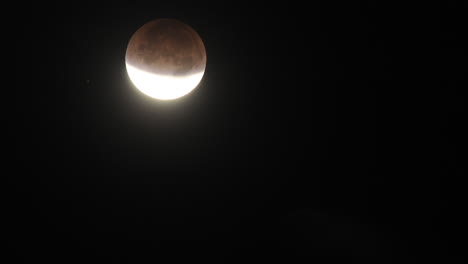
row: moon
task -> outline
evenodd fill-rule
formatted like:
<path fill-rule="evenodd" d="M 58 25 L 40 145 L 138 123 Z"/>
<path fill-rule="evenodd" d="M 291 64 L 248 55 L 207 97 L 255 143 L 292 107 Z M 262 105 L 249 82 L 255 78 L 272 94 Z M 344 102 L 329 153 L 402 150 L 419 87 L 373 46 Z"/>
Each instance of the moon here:
<path fill-rule="evenodd" d="M 156 19 L 145 24 L 136 31 L 132 36 L 127 46 L 125 59 L 127 72 L 132 83 L 142 92 L 150 97 L 162 100 L 169 100 L 181 97 L 191 92 L 199 83 L 204 75 L 206 64 L 206 51 L 202 40 L 195 30 L 186 24 L 174 19 Z"/>

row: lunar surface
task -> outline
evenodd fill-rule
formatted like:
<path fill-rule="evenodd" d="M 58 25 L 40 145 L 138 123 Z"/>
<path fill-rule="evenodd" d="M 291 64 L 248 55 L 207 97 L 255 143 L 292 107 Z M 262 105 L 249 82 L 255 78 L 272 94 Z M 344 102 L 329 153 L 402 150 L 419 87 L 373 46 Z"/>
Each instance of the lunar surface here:
<path fill-rule="evenodd" d="M 166 100 L 180 97 L 190 92 L 198 85 L 204 73 L 206 65 L 206 53 L 204 45 L 196 31 L 189 26 L 179 21 L 172 19 L 158 19 L 149 22 L 144 25 L 133 34 L 128 44 L 126 52 L 126 63 L 127 71 L 131 80 L 137 88 L 146 94 L 154 98 Z"/>

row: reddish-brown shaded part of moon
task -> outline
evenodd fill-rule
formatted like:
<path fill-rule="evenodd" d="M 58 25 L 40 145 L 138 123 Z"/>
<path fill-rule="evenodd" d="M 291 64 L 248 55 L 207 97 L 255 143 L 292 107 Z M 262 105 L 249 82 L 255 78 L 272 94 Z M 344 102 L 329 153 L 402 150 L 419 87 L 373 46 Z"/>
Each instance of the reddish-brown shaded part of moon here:
<path fill-rule="evenodd" d="M 158 19 L 149 22 L 144 25 L 135 32 L 129 41 L 126 52 L 126 63 L 139 69 L 156 74 L 178 76 L 184 76 L 199 73 L 205 70 L 206 62 L 206 53 L 204 45 L 200 37 L 194 29 L 187 25 L 175 19 Z"/>

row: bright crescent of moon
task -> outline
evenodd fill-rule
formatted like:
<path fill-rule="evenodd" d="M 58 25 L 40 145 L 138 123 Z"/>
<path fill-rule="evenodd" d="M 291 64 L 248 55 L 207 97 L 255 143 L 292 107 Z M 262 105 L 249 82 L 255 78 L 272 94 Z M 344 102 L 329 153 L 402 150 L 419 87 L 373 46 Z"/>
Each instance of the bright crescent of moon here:
<path fill-rule="evenodd" d="M 163 100 L 172 100 L 184 96 L 193 90 L 200 82 L 205 72 L 201 72 L 187 76 L 169 76 L 153 74 L 136 68 L 128 64 L 126 64 L 127 71 L 131 81 L 141 92 L 153 98 Z"/>

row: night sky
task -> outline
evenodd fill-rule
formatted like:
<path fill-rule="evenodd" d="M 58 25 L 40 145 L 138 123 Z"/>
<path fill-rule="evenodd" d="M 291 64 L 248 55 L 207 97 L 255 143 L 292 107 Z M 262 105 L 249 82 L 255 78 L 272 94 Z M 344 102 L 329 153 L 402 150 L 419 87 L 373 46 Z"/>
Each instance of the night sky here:
<path fill-rule="evenodd" d="M 197 261 L 270 263 L 275 260 L 284 263 L 423 263 L 429 261 L 456 263 L 462 259 L 464 249 L 458 241 L 466 235 L 464 164 L 461 159 L 461 139 L 466 137 L 462 83 L 466 78 L 466 28 L 462 28 L 462 17 L 466 15 L 466 4 L 443 1 L 414 6 L 357 1 L 267 2 L 155 1 L 131 1 L 102 4 L 80 1 L 46 5 L 42 3 L 22 7 L 16 17 L 19 29 L 14 31 L 16 77 L 6 89 L 15 88 L 15 100 L 4 98 L 5 103 L 14 105 L 5 113 L 13 119 L 6 142 L 14 145 L 13 169 L 7 172 L 7 228 L 13 235 L 6 238 L 10 252 L 19 263 L 154 263 L 179 263 Z M 188 95 L 173 101 L 155 100 L 139 92 L 129 80 L 125 66 L 125 52 L 130 37 L 142 24 L 157 18 L 175 18 L 191 26 L 199 33 L 206 47 L 207 63 L 205 74 L 199 86 Z"/>

